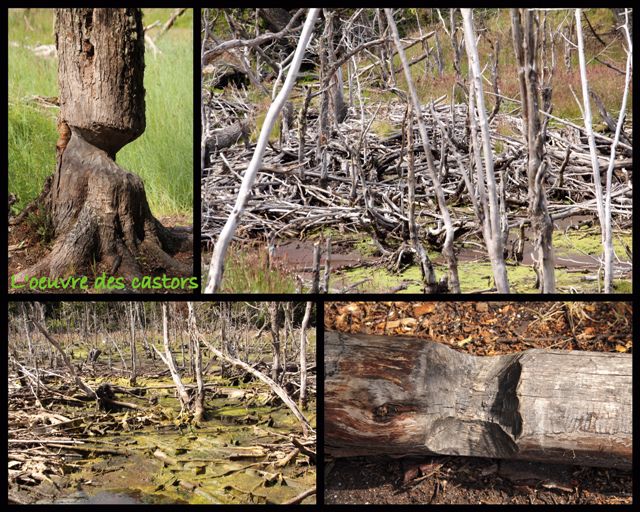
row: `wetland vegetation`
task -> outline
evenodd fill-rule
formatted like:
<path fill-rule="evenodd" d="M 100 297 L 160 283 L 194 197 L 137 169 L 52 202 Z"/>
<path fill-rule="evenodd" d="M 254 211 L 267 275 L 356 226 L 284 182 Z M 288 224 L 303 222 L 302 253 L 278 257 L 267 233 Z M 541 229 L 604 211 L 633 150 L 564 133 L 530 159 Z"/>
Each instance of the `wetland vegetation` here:
<path fill-rule="evenodd" d="M 312 304 L 282 302 L 252 303 L 61 302 L 40 304 L 12 303 L 9 315 L 9 431 L 9 502 L 20 504 L 43 503 L 133 504 L 138 503 L 274 504 L 315 502 L 316 468 L 315 426 L 316 422 L 315 311 Z"/>

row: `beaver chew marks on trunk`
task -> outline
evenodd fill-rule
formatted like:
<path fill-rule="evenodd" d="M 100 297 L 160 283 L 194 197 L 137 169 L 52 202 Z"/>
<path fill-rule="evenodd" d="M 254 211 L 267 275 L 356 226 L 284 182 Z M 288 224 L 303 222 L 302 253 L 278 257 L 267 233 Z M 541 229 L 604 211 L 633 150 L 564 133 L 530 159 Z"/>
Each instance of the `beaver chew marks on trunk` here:
<path fill-rule="evenodd" d="M 444 345 L 413 338 L 352 335 L 330 332 L 325 334 L 325 440 L 327 453 L 336 456 L 379 454 L 439 454 L 538 460 L 625 468 L 631 466 L 631 357 L 626 354 L 540 350 L 490 357 L 478 357 L 455 351 Z"/>

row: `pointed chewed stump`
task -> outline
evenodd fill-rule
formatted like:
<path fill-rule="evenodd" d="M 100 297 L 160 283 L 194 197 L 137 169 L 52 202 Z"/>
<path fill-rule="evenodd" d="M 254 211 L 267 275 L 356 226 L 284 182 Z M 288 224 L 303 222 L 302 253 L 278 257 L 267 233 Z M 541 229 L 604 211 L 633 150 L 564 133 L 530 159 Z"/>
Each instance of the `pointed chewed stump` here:
<path fill-rule="evenodd" d="M 325 336 L 325 452 L 331 456 L 437 454 L 528 460 L 630 469 L 632 461 L 632 356 L 628 354 L 534 349 L 508 355 L 480 357 L 458 352 L 444 345 L 414 338 L 355 335 L 327 332 Z"/>

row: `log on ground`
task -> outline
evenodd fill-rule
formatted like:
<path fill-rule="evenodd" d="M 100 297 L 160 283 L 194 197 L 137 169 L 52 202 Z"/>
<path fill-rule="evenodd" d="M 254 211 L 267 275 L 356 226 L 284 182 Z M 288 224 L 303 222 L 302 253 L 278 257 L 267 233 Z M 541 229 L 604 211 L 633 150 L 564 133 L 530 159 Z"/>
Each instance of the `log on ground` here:
<path fill-rule="evenodd" d="M 325 336 L 325 451 L 335 457 L 381 454 L 435 454 L 517 459 L 631 469 L 632 449 L 632 356 L 627 354 L 533 349 L 508 355 L 480 357 L 458 352 L 444 345 L 414 338 L 356 335 L 328 332 Z"/>

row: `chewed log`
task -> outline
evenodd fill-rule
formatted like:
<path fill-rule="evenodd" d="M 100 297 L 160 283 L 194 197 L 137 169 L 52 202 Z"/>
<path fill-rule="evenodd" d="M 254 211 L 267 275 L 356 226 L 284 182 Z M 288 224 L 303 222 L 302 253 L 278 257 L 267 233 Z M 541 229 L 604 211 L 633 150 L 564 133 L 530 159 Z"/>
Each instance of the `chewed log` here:
<path fill-rule="evenodd" d="M 628 354 L 534 349 L 508 355 L 480 357 L 458 352 L 444 345 L 414 338 L 355 335 L 327 332 L 325 336 L 325 452 L 336 457 L 379 454 L 437 454 L 532 460 L 606 467 L 632 468 L 632 356 Z"/>

